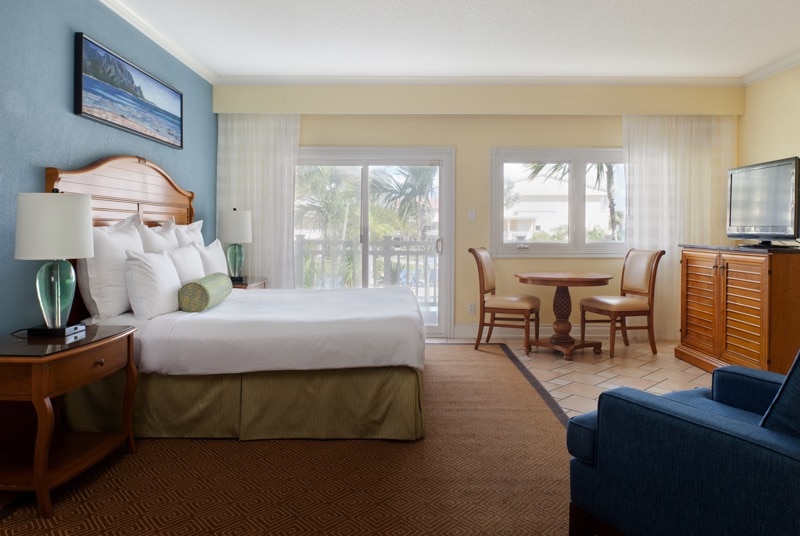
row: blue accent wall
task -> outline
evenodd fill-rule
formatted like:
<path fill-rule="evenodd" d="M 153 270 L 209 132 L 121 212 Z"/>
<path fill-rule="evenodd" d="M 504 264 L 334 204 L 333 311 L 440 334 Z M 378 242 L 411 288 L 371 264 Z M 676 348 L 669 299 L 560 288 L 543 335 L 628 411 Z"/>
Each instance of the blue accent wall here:
<path fill-rule="evenodd" d="M 207 243 L 214 239 L 216 224 L 216 158 L 217 122 L 212 110 L 212 85 L 96 0 L 1 0 L 0 6 L 0 230 L 0 335 L 43 323 L 35 293 L 35 274 L 41 264 L 37 261 L 19 261 L 14 259 L 17 192 L 41 192 L 44 188 L 44 169 L 49 166 L 68 169 L 82 167 L 100 158 L 124 154 L 141 156 L 157 164 L 173 177 L 182 188 L 195 192 L 195 218 L 204 220 L 203 231 Z M 74 36 L 75 32 L 83 32 L 130 62 L 183 93 L 184 105 L 184 149 L 177 149 L 73 114 Z"/>

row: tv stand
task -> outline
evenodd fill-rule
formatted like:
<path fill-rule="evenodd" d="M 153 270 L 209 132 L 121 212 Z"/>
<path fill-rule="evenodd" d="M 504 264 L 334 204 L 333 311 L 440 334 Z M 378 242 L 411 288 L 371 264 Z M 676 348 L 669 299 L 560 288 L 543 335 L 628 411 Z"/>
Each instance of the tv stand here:
<path fill-rule="evenodd" d="M 800 248 L 784 248 L 744 249 L 724 247 L 682 245 L 681 268 L 681 342 L 675 349 L 675 356 L 708 371 L 724 365 L 739 365 L 786 374 L 800 347 L 800 310 L 796 305 L 800 300 L 800 285 L 795 284 L 800 269 Z"/>

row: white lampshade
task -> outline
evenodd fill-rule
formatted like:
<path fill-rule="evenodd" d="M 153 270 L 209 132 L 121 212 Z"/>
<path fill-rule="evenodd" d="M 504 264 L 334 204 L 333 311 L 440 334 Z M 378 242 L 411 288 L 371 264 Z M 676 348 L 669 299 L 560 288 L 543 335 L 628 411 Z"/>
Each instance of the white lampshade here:
<path fill-rule="evenodd" d="M 19 193 L 17 197 L 17 212 L 15 258 L 22 260 L 48 260 L 85 258 L 94 256 L 93 246 L 91 196 L 82 194 L 52 193 Z"/>
<path fill-rule="evenodd" d="M 238 211 L 235 207 L 231 210 L 220 213 L 220 219 L 218 229 L 218 237 L 221 242 L 231 244 L 239 244 L 252 242 L 252 220 L 250 211 Z"/>

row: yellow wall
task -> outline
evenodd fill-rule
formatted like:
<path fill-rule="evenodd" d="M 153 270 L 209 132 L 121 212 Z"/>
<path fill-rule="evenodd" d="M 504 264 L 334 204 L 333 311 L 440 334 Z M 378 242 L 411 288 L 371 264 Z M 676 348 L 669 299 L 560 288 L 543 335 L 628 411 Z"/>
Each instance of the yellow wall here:
<path fill-rule="evenodd" d="M 739 165 L 746 165 L 800 155 L 800 66 L 779 73 L 745 88 L 745 113 L 739 124 Z"/>
<path fill-rule="evenodd" d="M 475 325 L 476 316 L 466 314 L 467 303 L 477 301 L 477 276 L 474 261 L 467 251 L 470 246 L 488 245 L 490 229 L 490 148 L 498 147 L 622 147 L 622 114 L 708 114 L 741 115 L 744 109 L 743 88 L 724 87 L 395 87 L 366 86 L 358 87 L 214 87 L 214 111 L 220 113 L 301 113 L 301 146 L 448 146 L 456 149 L 455 180 L 454 319 L 458 335 L 460 326 Z M 622 259 L 498 259 L 496 263 L 499 292 L 534 293 L 542 298 L 542 326 L 546 331 L 553 320 L 552 304 L 553 288 L 523 286 L 513 278 L 513 272 L 529 270 L 591 270 L 614 275 L 609 292 L 618 292 Z M 574 302 L 584 296 L 597 293 L 597 289 L 571 289 Z M 475 208 L 477 221 L 467 221 L 467 210 Z"/>

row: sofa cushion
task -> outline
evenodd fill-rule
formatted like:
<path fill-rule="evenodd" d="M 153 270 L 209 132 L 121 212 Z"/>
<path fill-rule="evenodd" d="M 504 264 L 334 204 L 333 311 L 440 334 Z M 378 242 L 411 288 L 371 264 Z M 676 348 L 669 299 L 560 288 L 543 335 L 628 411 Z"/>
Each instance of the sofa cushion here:
<path fill-rule="evenodd" d="M 761 426 L 768 429 L 800 437 L 800 391 L 800 369 L 797 356 L 775 398 L 761 421 Z"/>
<path fill-rule="evenodd" d="M 592 466 L 595 462 L 595 450 L 597 426 L 597 412 L 593 411 L 588 413 L 571 418 L 568 423 L 567 428 L 567 446 L 569 453 L 577 459 Z"/>

